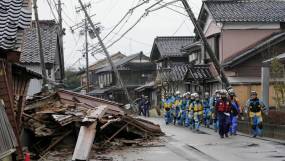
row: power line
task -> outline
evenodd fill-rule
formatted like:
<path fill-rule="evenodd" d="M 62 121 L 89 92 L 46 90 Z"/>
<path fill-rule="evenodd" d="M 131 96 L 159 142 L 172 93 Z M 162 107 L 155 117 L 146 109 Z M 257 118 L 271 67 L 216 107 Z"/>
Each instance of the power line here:
<path fill-rule="evenodd" d="M 172 35 L 173 36 L 178 32 L 185 23 L 186 20 L 184 20 L 178 27 Z"/>
<path fill-rule="evenodd" d="M 104 36 L 102 40 L 104 41 L 119 25 L 123 22 L 125 18 L 129 15 L 128 19 L 126 20 L 117 33 L 118 34 L 122 29 L 128 21 L 133 13 L 135 9 L 136 9 L 149 2 L 148 0 L 145 0 L 141 3 L 139 3 L 141 1 L 138 1 L 138 3 L 137 5 L 128 10 L 125 14 L 113 28 Z M 94 48 L 100 44 L 97 44 L 99 43 L 95 44 L 93 48 Z M 111 40 L 107 41 L 110 42 L 112 42 L 110 41 L 114 38 L 112 36 Z"/>
<path fill-rule="evenodd" d="M 51 4 L 50 0 L 47 0 L 47 2 L 51 11 L 52 14 L 56 22 L 58 22 L 57 17 L 56 17 Z"/>
<path fill-rule="evenodd" d="M 142 19 L 143 18 L 149 14 L 151 12 L 157 11 L 158 10 L 162 8 L 158 8 L 151 10 L 149 10 L 159 4 L 162 0 L 160 0 L 160 1 L 153 4 L 145 10 L 145 14 L 144 12 L 133 25 L 127 30 L 117 39 L 106 47 L 107 49 L 111 47 L 116 43 L 121 40 L 124 36 L 136 26 Z M 91 53 L 95 53 L 99 51 L 100 51 L 101 53 L 102 49 L 98 49 L 94 51 Z"/>
<path fill-rule="evenodd" d="M 113 28 L 110 32 L 109 30 L 109 33 L 103 37 L 103 41 L 104 40 L 118 27 L 129 14 L 131 14 L 132 15 L 134 10 L 146 3 L 148 3 L 148 1 L 146 1 L 148 0 L 144 1 L 141 3 L 128 10 L 127 12 L 120 20 Z"/>
<path fill-rule="evenodd" d="M 119 41 L 130 31 L 141 21 L 143 17 L 147 16 L 150 12 L 153 12 L 163 8 L 166 7 L 172 3 L 179 1 L 177 0 L 166 3 L 163 5 L 154 9 L 150 10 L 152 8 L 155 6 L 161 4 L 159 3 L 163 1 L 161 0 L 157 2 L 152 5 L 145 10 L 145 14 L 144 12 L 135 23 L 127 30 L 117 39 L 113 42 L 111 44 L 107 45 L 107 49 L 111 47 L 116 43 Z M 101 52 L 103 50 L 101 49 L 96 49 L 96 50 L 91 53 Z"/>
<path fill-rule="evenodd" d="M 80 35 L 77 40 L 77 41 L 74 42 L 76 43 L 74 48 L 72 50 L 68 58 L 68 60 L 65 60 L 68 62 L 70 60 L 77 49 L 79 42 L 81 38 Z"/>
<path fill-rule="evenodd" d="M 107 45 L 107 49 L 111 47 L 116 43 L 119 41 L 130 31 L 141 21 L 143 17 L 147 16 L 150 12 L 153 12 L 159 10 L 163 8 L 167 8 L 175 12 L 183 15 L 188 17 L 187 15 L 183 13 L 169 7 L 168 6 L 173 4 L 174 3 L 179 1 L 180 0 L 176 0 L 169 2 L 162 2 L 165 4 L 159 4 L 164 0 L 158 0 L 160 1 L 155 0 L 158 1 L 146 9 L 145 13 L 140 16 L 138 20 L 127 30 L 117 39 L 113 42 L 111 44 Z M 101 52 L 102 52 L 102 49 L 96 49 L 96 47 L 96 46 L 90 50 L 95 49 L 92 53 Z M 149 9 L 152 8 L 157 5 L 160 5 L 160 7 L 155 8 L 151 10 Z M 110 34 L 111 34 L 111 32 L 107 33 Z M 111 31 L 113 32 L 112 29 Z M 115 27 L 117 27 L 116 25 Z M 118 34 L 117 32 L 116 34 Z"/>
<path fill-rule="evenodd" d="M 62 10 L 64 15 L 66 16 L 64 17 L 67 17 L 71 22 L 75 23 L 75 22 L 70 16 L 69 17 L 67 13 L 66 15 L 66 12 L 63 10 Z"/>

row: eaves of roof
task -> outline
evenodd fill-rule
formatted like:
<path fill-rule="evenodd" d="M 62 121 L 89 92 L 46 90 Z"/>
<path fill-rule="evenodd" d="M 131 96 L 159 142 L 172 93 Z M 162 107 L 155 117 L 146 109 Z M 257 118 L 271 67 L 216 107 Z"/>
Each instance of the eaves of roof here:
<path fill-rule="evenodd" d="M 285 40 L 285 32 L 277 32 L 279 33 L 275 33 L 251 45 L 245 49 L 242 50 L 238 52 L 232 56 L 223 61 L 223 66 L 225 68 L 231 68 L 251 58 L 261 52 L 265 50 L 269 47 L 273 46 Z"/>

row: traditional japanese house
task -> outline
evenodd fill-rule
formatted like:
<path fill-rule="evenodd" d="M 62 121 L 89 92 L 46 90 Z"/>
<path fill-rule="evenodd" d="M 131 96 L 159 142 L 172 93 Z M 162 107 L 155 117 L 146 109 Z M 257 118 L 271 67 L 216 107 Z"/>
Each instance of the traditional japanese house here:
<path fill-rule="evenodd" d="M 105 58 L 100 60 L 99 60 L 93 64 L 89 66 L 89 70 L 90 74 L 89 73 L 90 79 L 90 85 L 94 87 L 98 86 L 98 80 L 97 76 L 96 71 L 104 67 L 109 64 L 109 60 L 108 62 L 107 58 Z M 113 54 L 110 56 L 112 61 L 115 62 L 126 57 L 126 55 L 125 55 L 120 52 Z M 80 74 L 81 82 L 81 87 L 85 87 L 86 85 L 86 70 L 83 70 L 83 71 L 78 74 Z"/>
<path fill-rule="evenodd" d="M 60 51 L 61 46 L 59 42 L 59 25 L 53 20 L 43 20 L 39 22 L 39 27 L 41 32 L 43 51 L 46 68 L 47 77 L 50 83 L 55 85 L 60 83 L 64 76 L 64 66 Z M 37 38 L 37 32 L 36 27 L 33 21 L 32 27 L 26 30 L 23 40 L 22 49 L 22 53 L 20 59 L 20 63 L 24 66 L 33 71 L 38 73 L 42 73 L 40 62 L 38 39 Z M 42 87 L 42 80 L 32 79 L 30 83 L 31 83 L 28 90 L 28 96 L 32 96 L 32 95 L 41 91 Z"/>
<path fill-rule="evenodd" d="M 241 104 L 244 104 L 249 96 L 249 92 L 252 90 L 256 90 L 261 96 L 261 74 L 262 62 L 278 55 L 284 53 L 285 39 L 284 35 L 285 23 L 285 2 L 280 0 L 271 1 L 271 0 L 266 1 L 246 0 L 248 1 L 238 0 L 204 0 L 198 19 L 198 20 L 216 56 L 224 68 L 230 82 L 233 87 L 239 95 Z M 205 51 L 202 43 L 197 38 L 197 41 L 183 48 L 183 50 L 189 57 L 190 63 L 199 64 L 206 64 L 210 66 L 210 69 L 216 81 L 211 82 L 209 85 L 211 91 L 222 88 L 219 78 L 218 72 L 215 70 L 209 57 Z M 273 90 L 271 86 L 270 91 L 270 105 L 274 105 Z"/>
<path fill-rule="evenodd" d="M 41 78 L 41 75 L 35 73 L 18 64 L 21 52 L 22 52 L 22 42 L 23 36 L 25 29 L 29 28 L 30 26 L 32 14 L 31 5 L 31 0 L 24 0 L 20 1 L 16 0 L 10 0 L 8 1 L 0 1 L 0 20 L 1 18 L 0 25 L 0 94 L 1 106 L 0 104 L 1 111 L 1 115 L 0 124 L 1 134 L 7 133 L 5 135 L 1 135 L 0 157 L 1 161 L 4 158 L 10 161 L 9 155 L 13 153 L 13 149 L 17 149 L 17 159 L 22 161 L 23 157 L 20 135 L 22 113 L 25 103 L 28 85 L 31 78 Z M 5 113 L 3 113 L 3 106 L 5 110 Z M 9 123 L 6 123 L 8 119 Z"/>
<path fill-rule="evenodd" d="M 151 60 L 157 63 L 157 73 L 156 82 L 160 89 L 162 94 L 168 94 L 168 93 L 172 94 L 176 92 L 176 91 L 180 91 L 180 93 L 191 92 L 203 92 L 205 87 L 206 81 L 212 79 L 212 75 L 209 69 L 209 65 L 199 65 L 194 63 L 190 63 L 188 56 L 182 49 L 183 48 L 190 45 L 194 46 L 200 44 L 194 44 L 194 37 L 157 37 L 154 41 L 151 54 Z M 203 60 L 200 57 L 199 61 Z"/>
<path fill-rule="evenodd" d="M 114 63 L 118 70 L 121 78 L 127 88 L 129 92 L 131 97 L 134 99 L 135 96 L 134 89 L 144 84 L 149 81 L 153 80 L 155 73 L 155 64 L 150 61 L 149 57 L 146 56 L 141 52 L 137 54 L 130 55 L 115 62 Z M 88 94 L 92 95 L 113 100 L 122 103 L 128 103 L 125 95 L 110 65 L 108 64 L 102 68 L 97 70 L 95 78 L 97 78 L 94 90 Z"/>

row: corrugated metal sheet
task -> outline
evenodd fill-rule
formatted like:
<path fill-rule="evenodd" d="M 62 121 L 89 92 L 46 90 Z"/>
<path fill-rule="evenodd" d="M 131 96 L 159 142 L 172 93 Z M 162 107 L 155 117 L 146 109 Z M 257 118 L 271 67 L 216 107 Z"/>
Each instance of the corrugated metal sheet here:
<path fill-rule="evenodd" d="M 17 146 L 17 143 L 16 138 L 13 131 L 12 127 L 6 114 L 3 104 L 0 101 L 0 144 L 0 159 L 5 155 L 8 153 Z"/>

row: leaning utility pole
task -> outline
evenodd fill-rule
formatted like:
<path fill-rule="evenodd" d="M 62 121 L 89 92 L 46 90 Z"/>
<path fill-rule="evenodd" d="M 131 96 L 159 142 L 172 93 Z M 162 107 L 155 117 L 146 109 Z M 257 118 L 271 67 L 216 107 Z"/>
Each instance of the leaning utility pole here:
<path fill-rule="evenodd" d="M 48 92 L 47 84 L 48 86 L 48 82 L 47 77 L 45 64 L 44 57 L 43 49 L 42 45 L 42 41 L 40 29 L 38 14 L 37 5 L 37 0 L 33 0 L 34 6 L 35 22 L 37 33 L 39 48 L 40 64 L 41 62 L 42 74 L 43 80 L 42 87 L 42 91 L 46 92 L 47 90 Z"/>
<path fill-rule="evenodd" d="M 85 18 L 85 23 L 84 21 L 85 25 L 85 46 L 86 50 L 85 54 L 86 62 L 86 86 L 87 84 L 86 92 L 88 93 L 90 89 L 89 82 L 90 82 L 89 79 L 90 78 L 89 75 L 89 67 L 88 52 L 88 25 L 86 17 Z"/>
<path fill-rule="evenodd" d="M 64 33 L 62 25 L 62 9 L 61 4 L 62 6 L 61 0 L 58 0 L 58 11 L 59 27 L 59 40 L 60 46 L 59 57 L 60 61 L 59 59 L 61 65 L 60 68 L 60 83 L 64 83 L 63 82 L 65 76 L 64 72 L 65 74 L 64 65 L 64 56 L 63 43 L 63 39 Z"/>
<path fill-rule="evenodd" d="M 82 2 L 82 0 L 79 0 L 80 6 L 81 4 L 82 10 L 83 10 L 88 21 L 99 42 L 99 43 L 103 50 L 113 70 L 114 71 L 117 78 L 126 95 L 129 102 L 130 104 L 132 101 L 127 89 L 124 84 L 122 80 L 121 79 L 120 75 L 112 60 L 111 59 L 111 58 L 108 51 L 107 50 L 100 36 L 99 30 L 97 30 L 91 19 L 86 10 Z"/>
<path fill-rule="evenodd" d="M 204 45 L 210 57 L 213 62 L 216 69 L 220 74 L 222 82 L 226 85 L 227 88 L 230 88 L 231 86 L 226 76 L 224 71 L 219 62 L 219 61 L 216 56 L 208 42 L 206 37 L 205 36 L 201 27 L 198 23 L 187 1 L 188 0 L 181 0 L 185 9 L 193 24 L 196 30 Z"/>

